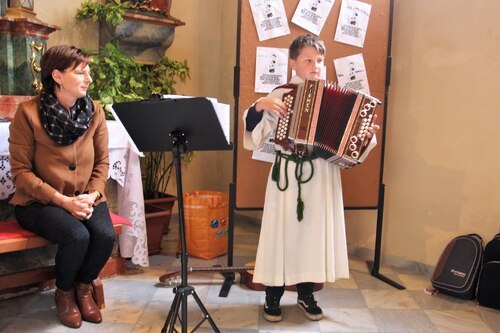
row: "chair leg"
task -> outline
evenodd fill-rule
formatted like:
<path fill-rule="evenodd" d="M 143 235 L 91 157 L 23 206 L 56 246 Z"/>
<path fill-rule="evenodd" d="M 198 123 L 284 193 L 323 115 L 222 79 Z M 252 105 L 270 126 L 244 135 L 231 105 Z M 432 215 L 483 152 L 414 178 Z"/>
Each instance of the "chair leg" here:
<path fill-rule="evenodd" d="M 94 294 L 94 298 L 98 307 L 101 309 L 105 309 L 105 304 L 104 291 L 102 281 L 98 278 L 96 278 L 96 279 L 92 281 L 93 292 Z"/>

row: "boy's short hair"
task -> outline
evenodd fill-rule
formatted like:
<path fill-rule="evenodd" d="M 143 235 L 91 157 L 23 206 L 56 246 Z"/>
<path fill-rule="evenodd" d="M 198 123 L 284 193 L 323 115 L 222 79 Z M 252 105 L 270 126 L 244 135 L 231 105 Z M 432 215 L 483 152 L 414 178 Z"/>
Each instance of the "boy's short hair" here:
<path fill-rule="evenodd" d="M 326 54 L 325 53 L 325 46 L 323 41 L 319 38 L 315 36 L 310 34 L 302 35 L 295 38 L 290 45 L 289 50 L 289 55 L 290 59 L 296 60 L 300 54 L 303 48 L 308 46 L 313 47 L 322 55 Z"/>

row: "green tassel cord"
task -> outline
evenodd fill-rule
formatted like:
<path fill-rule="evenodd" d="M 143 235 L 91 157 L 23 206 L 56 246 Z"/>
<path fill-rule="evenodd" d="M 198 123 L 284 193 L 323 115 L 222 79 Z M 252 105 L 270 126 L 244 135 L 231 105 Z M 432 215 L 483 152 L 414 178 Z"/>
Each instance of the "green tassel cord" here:
<path fill-rule="evenodd" d="M 297 218 L 299 222 L 302 221 L 303 217 L 304 207 L 304 203 L 300 197 L 297 200 L 297 210 L 296 215 L 297 213 Z"/>
<path fill-rule="evenodd" d="M 295 179 L 297 180 L 298 188 L 297 206 L 296 210 L 297 218 L 299 222 L 303 220 L 304 207 L 304 203 L 301 197 L 301 184 L 305 184 L 311 180 L 314 174 L 314 170 L 312 162 L 314 158 L 304 157 L 305 156 L 289 155 L 284 154 L 280 151 L 276 151 L 276 156 L 271 175 L 272 180 L 276 182 L 278 189 L 283 192 L 287 189 L 289 184 L 288 177 L 288 162 L 291 161 L 296 164 L 295 171 Z M 302 180 L 303 174 L 303 167 L 304 163 L 309 163 L 311 168 L 311 172 L 308 178 Z M 282 159 L 285 159 L 285 167 L 284 184 L 283 188 L 280 184 L 281 172 L 281 167 Z"/>

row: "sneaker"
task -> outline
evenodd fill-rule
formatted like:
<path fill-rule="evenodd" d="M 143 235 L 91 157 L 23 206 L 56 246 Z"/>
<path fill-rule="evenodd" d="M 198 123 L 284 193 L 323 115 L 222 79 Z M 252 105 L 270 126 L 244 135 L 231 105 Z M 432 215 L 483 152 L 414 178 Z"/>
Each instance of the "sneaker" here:
<path fill-rule="evenodd" d="M 280 305 L 280 298 L 268 295 L 266 297 L 266 301 L 264 305 L 264 318 L 269 321 L 272 322 L 278 322 L 282 320 L 281 310 Z"/>
<path fill-rule="evenodd" d="M 305 316 L 309 319 L 315 321 L 320 320 L 323 318 L 323 314 L 321 309 L 317 304 L 315 300 L 313 295 L 312 294 L 304 297 L 298 297 L 297 301 L 299 306 L 304 312 Z"/>

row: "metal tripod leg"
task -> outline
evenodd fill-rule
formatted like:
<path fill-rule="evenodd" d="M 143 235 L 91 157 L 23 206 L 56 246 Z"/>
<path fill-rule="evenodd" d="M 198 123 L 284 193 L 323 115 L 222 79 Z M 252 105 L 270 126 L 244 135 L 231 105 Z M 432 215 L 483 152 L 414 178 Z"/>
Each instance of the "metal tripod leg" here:
<path fill-rule="evenodd" d="M 175 288 L 174 292 L 176 293 L 164 325 L 161 332 L 166 333 L 168 327 L 168 333 L 178 332 L 175 328 L 176 321 L 180 321 L 181 325 L 182 333 L 187 333 L 187 296 L 192 295 L 204 316 L 191 332 L 195 332 L 205 321 L 209 322 L 214 332 L 218 333 L 220 332 L 215 323 L 201 301 L 193 287 L 189 286 L 183 287 L 180 286 Z M 181 316 L 178 312 L 181 307 Z"/>
<path fill-rule="evenodd" d="M 204 317 L 193 330 L 193 332 L 206 320 L 209 322 L 214 332 L 218 333 L 220 332 L 215 323 L 206 309 L 200 299 L 196 293 L 197 292 L 193 289 L 191 294 L 194 298 L 200 309 L 204 315 Z"/>
<path fill-rule="evenodd" d="M 167 331 L 167 327 L 169 327 L 169 332 L 173 332 L 175 323 L 178 317 L 178 312 L 181 301 L 181 294 L 175 291 L 174 291 L 176 294 L 173 301 L 165 322 L 163 327 L 161 333 L 166 333 Z"/>

